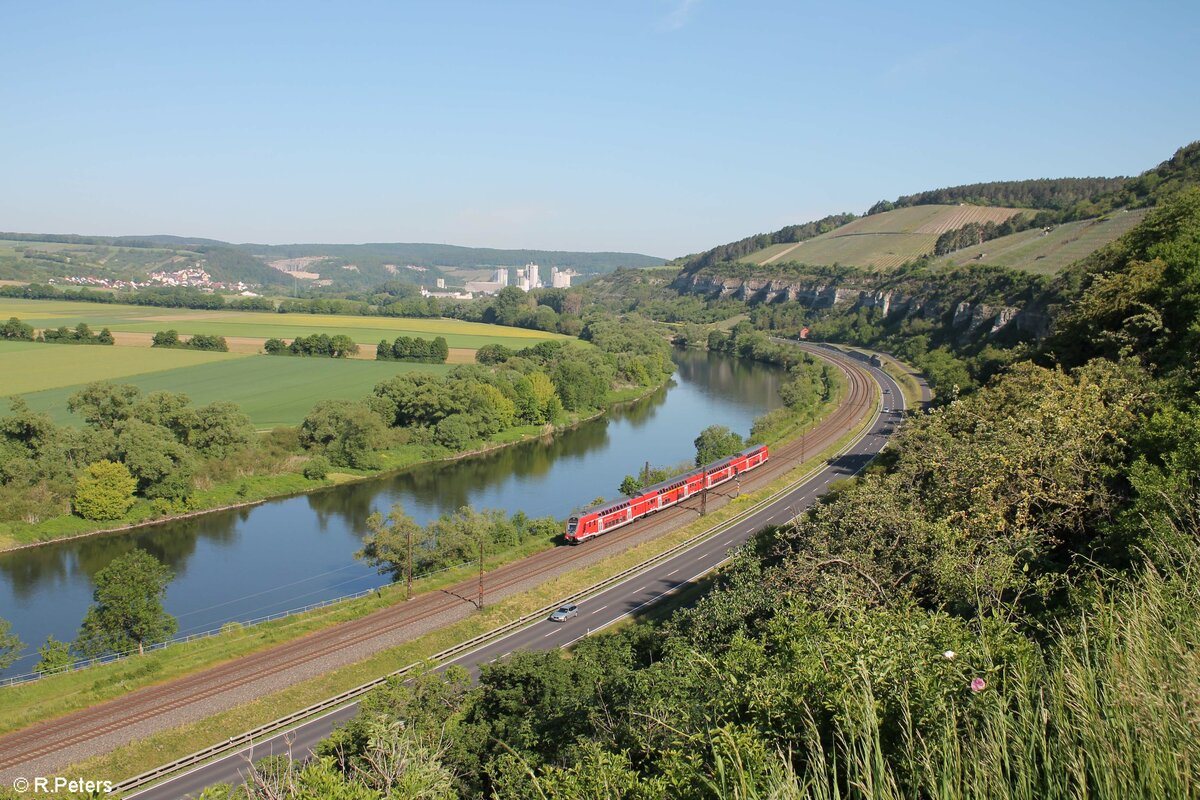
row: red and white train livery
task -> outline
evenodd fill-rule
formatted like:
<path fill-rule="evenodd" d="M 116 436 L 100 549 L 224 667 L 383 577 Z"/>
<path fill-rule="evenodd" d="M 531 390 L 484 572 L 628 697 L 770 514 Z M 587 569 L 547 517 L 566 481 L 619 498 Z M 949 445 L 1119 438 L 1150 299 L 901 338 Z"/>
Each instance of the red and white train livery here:
<path fill-rule="evenodd" d="M 565 538 L 569 543 L 576 544 L 635 521 L 652 513 L 679 503 L 693 495 L 733 479 L 738 475 L 755 468 L 768 460 L 768 449 L 766 445 L 757 445 L 726 458 L 652 486 L 644 488 L 634 497 L 586 509 L 568 520 Z"/>

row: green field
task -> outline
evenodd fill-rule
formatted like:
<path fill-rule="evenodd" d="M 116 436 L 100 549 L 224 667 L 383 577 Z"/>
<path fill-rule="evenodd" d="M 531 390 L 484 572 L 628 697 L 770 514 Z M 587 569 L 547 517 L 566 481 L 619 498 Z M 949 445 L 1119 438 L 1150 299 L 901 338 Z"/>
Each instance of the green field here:
<path fill-rule="evenodd" d="M 396 374 L 420 371 L 444 374 L 451 367 L 440 365 L 292 357 L 246 356 L 110 347 L 35 344 L 27 345 L 0 344 L 0 372 L 8 376 L 10 359 L 28 357 L 29 350 L 36 348 L 41 351 L 32 355 L 41 358 L 43 353 L 53 356 L 59 351 L 85 351 L 90 357 L 100 351 L 122 353 L 143 359 L 149 356 L 170 355 L 193 357 L 189 366 L 164 361 L 158 371 L 94 377 L 68 384 L 60 382 L 57 387 L 22 394 L 32 408 L 48 413 L 57 423 L 81 425 L 82 421 L 67 411 L 67 398 L 91 380 L 103 378 L 139 386 L 144 392 L 163 390 L 186 393 L 197 406 L 220 400 L 230 400 L 239 405 L 259 429 L 298 424 L 318 401 L 328 399 L 355 399 L 367 396 L 376 384 Z M 1 391 L 12 394 L 6 381 Z"/>
<path fill-rule="evenodd" d="M 296 314 L 158 308 L 141 306 L 0 298 L 0 320 L 15 316 L 37 328 L 69 326 L 84 320 L 95 329 L 106 326 L 115 332 L 152 333 L 172 327 L 184 336 L 199 333 L 236 337 L 292 339 L 296 336 L 318 333 L 350 335 L 356 342 L 371 344 L 400 335 L 427 337 L 444 336 L 450 348 L 476 349 L 487 343 L 498 343 L 517 349 L 545 340 L 570 338 L 554 333 L 444 319 L 423 319 Z"/>
<path fill-rule="evenodd" d="M 283 424 L 298 424 L 317 401 L 325 399 L 365 397 L 377 383 L 395 374 L 416 371 L 445 373 L 449 366 L 369 361 L 257 356 L 244 353 L 212 353 L 133 346 L 91 346 L 0 342 L 0 396 L 23 395 L 33 408 L 48 412 L 58 423 L 80 423 L 66 409 L 66 399 L 89 382 L 101 380 L 132 383 L 147 391 L 165 390 L 187 393 L 197 405 L 225 398 L 239 404 L 261 430 Z M 171 309 L 138 306 L 0 298 L 0 320 L 15 316 L 38 328 L 69 326 L 84 320 L 96 330 L 106 326 L 118 333 L 139 333 L 146 336 L 171 327 L 186 335 L 208 333 L 231 337 L 291 339 L 298 335 L 343 333 L 366 345 L 401 335 L 428 337 L 444 336 L 451 348 L 475 349 L 492 341 L 517 349 L 545 340 L 570 338 L 551 333 L 443 319 L 418 319 Z"/>
<path fill-rule="evenodd" d="M 883 270 L 893 269 L 920 256 L 931 254 L 939 235 L 972 222 L 1002 221 L 1017 213 L 1017 209 L 977 206 L 923 205 L 898 209 L 861 218 L 812 239 L 796 244 L 777 244 L 752 253 L 741 260 L 759 265 L 796 261 L 812 265 L 841 265 Z"/>
<path fill-rule="evenodd" d="M 86 345 L 50 344 L 22 342 L 0 342 L 0 396 L 29 393 L 101 380 L 119 381 L 138 375 L 191 368 L 216 362 L 228 362 L 248 357 L 236 354 L 195 351 Z"/>
<path fill-rule="evenodd" d="M 1087 256 L 1123 235 L 1143 219 L 1146 210 L 1140 209 L 1132 211 L 1118 211 L 1098 219 L 1086 220 L 1058 225 L 1049 233 L 1044 234 L 1041 228 L 1023 231 L 960 250 L 938 259 L 935 263 L 940 266 L 953 267 L 971 263 L 991 264 L 1046 275 L 1055 274 L 1068 265 Z"/>

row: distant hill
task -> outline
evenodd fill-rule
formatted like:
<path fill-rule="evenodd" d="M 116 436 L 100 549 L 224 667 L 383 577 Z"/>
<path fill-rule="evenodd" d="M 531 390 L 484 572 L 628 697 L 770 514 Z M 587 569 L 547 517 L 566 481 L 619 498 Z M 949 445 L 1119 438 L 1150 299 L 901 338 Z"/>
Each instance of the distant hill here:
<path fill-rule="evenodd" d="M 98 281 L 144 281 L 150 273 L 160 271 L 172 272 L 188 268 L 203 268 L 215 281 L 248 283 L 266 286 L 290 284 L 291 279 L 236 246 L 211 240 L 183 239 L 176 237 L 101 237 L 47 234 L 0 233 L 0 279 L 47 283 L 51 279 L 94 279 Z"/>
<path fill-rule="evenodd" d="M 929 190 L 874 204 L 863 217 L 844 213 L 731 242 L 673 261 L 687 277 L 703 271 L 747 277 L 747 267 L 763 267 L 760 277 L 768 277 L 787 263 L 815 268 L 850 267 L 874 271 L 889 270 L 925 256 L 937 255 L 942 266 L 986 259 L 991 252 L 996 264 L 1047 275 L 1119 237 L 1130 219 L 1101 220 L 1104 215 L 1154 206 L 1184 188 L 1200 182 L 1200 141 L 1180 148 L 1171 158 L 1136 177 L 1061 178 L 987 182 Z M 1046 227 L 1063 227 L 1035 242 Z M 1073 225 L 1091 219 L 1095 224 Z"/>
<path fill-rule="evenodd" d="M 466 279 L 487 277 L 495 267 L 521 267 L 528 263 L 537 263 L 545 276 L 551 267 L 573 270 L 585 276 L 607 273 L 622 267 L 639 268 L 661 266 L 665 259 L 640 254 L 616 252 L 591 252 L 479 248 L 427 243 L 369 243 L 350 245 L 310 244 L 272 245 L 244 244 L 240 248 L 268 263 L 288 259 L 313 259 L 305 269 L 342 283 L 370 284 L 397 278 L 426 281 L 432 276 Z M 415 272 L 412 267 L 423 268 Z"/>
<path fill-rule="evenodd" d="M 773 245 L 745 256 L 741 261 L 762 266 L 778 263 L 796 262 L 819 266 L 845 265 L 869 269 L 887 270 L 934 252 L 934 247 L 940 235 L 970 223 L 1003 222 L 1021 213 L 1021 209 L 958 205 L 921 205 L 875 214 L 860 218 L 804 242 Z"/>
<path fill-rule="evenodd" d="M 42 282 L 52 279 L 93 278 L 102 281 L 143 281 L 150 272 L 202 268 L 216 281 L 236 282 L 291 289 L 299 279 L 306 285 L 327 285 L 333 288 L 352 289 L 373 286 L 389 281 L 432 284 L 435 278 L 445 277 L 451 284 L 489 276 L 496 267 L 538 263 L 547 275 L 550 267 L 573 270 L 585 277 L 625 267 L 639 268 L 663 265 L 664 259 L 634 253 L 491 249 L 435 244 L 378 243 L 354 245 L 322 244 L 269 245 L 228 243 L 209 239 L 163 235 L 105 237 L 58 234 L 0 233 L 0 279 Z M 286 262 L 298 260 L 302 266 Z"/>

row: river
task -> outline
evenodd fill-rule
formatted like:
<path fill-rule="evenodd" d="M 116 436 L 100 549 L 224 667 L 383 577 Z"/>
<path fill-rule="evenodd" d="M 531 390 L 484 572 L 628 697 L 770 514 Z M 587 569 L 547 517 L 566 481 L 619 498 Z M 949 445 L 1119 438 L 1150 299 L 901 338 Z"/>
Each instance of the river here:
<path fill-rule="evenodd" d="M 62 641 L 72 641 L 91 599 L 93 575 L 117 556 L 140 547 L 166 563 L 176 573 L 164 599 L 167 611 L 178 618 L 180 636 L 214 629 L 229 621 L 244 621 L 380 586 L 388 580 L 354 560 L 369 514 L 400 502 L 407 513 L 422 523 L 464 505 L 563 518 L 600 495 L 616 498 L 621 477 L 638 471 L 646 459 L 657 465 L 676 464 L 694 456 L 693 440 L 703 427 L 717 422 L 747 435 L 753 418 L 779 405 L 778 391 L 784 375 L 781 369 L 711 353 L 676 350 L 677 371 L 671 384 L 648 397 L 548 439 L 526 442 L 483 455 L 435 465 L 423 465 L 399 473 L 231 511 L 222 511 L 124 533 L 98 535 L 0 555 L 0 617 L 9 620 L 27 647 L 20 660 L 1 675 L 29 672 L 37 661 L 36 649 L 50 634 Z"/>

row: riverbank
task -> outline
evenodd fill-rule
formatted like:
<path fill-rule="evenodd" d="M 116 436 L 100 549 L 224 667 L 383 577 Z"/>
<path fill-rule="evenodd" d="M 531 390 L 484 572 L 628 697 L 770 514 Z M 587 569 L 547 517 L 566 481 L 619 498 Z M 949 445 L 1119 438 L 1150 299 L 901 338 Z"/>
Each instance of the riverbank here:
<path fill-rule="evenodd" d="M 292 460 L 292 470 L 266 475 L 248 475 L 195 492 L 190 499 L 191 507 L 178 513 L 161 514 L 149 501 L 140 498 L 125 516 L 117 522 L 92 522 L 68 513 L 34 523 L 0 522 L 0 554 L 38 547 L 49 544 L 105 534 L 129 532 L 218 512 L 251 507 L 270 501 L 309 494 L 342 484 L 384 478 L 416 467 L 456 461 L 489 453 L 527 441 L 556 435 L 601 417 L 620 407 L 648 397 L 668 385 L 672 377 L 665 376 L 660 382 L 648 387 L 633 387 L 609 392 L 604 407 L 582 415 L 573 414 L 563 424 L 513 427 L 491 437 L 481 446 L 462 451 L 433 453 L 426 446 L 410 445 L 379 452 L 380 468 L 372 470 L 339 469 L 320 479 L 308 479 L 302 474 L 307 457 L 297 452 Z"/>

